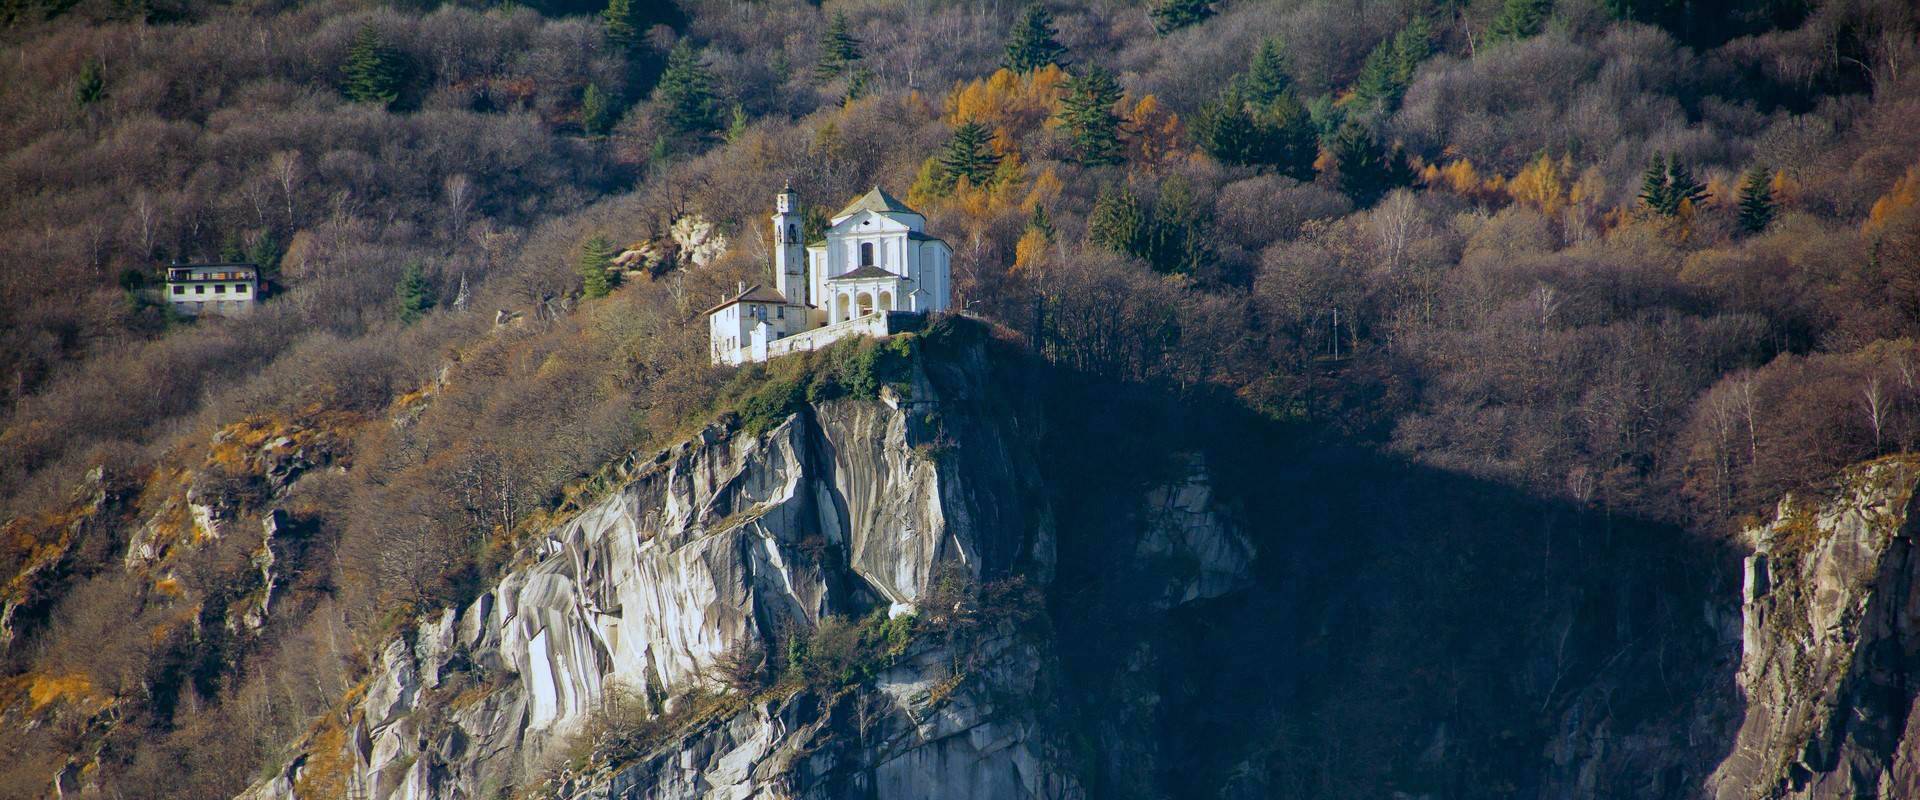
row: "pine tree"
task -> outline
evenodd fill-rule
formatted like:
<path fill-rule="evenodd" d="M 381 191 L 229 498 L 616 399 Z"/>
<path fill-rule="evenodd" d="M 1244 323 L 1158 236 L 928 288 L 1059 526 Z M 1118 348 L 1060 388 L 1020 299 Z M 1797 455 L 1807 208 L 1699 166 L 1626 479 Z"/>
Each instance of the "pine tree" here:
<path fill-rule="evenodd" d="M 77 105 L 84 108 L 105 99 L 106 95 L 104 65 L 97 59 L 89 59 L 82 67 L 75 89 L 75 100 Z"/>
<path fill-rule="evenodd" d="M 1420 63 L 1431 55 L 1430 27 L 1424 18 L 1417 17 L 1393 37 L 1381 43 L 1370 52 L 1351 88 L 1358 99 L 1366 105 L 1389 111 L 1398 104 Z"/>
<path fill-rule="evenodd" d="M 1412 183 L 1413 174 L 1398 148 L 1389 149 L 1380 144 L 1364 126 L 1350 122 L 1336 135 L 1331 148 L 1337 164 L 1340 188 L 1360 207 L 1370 206 L 1391 190 Z"/>
<path fill-rule="evenodd" d="M 713 89 L 713 79 L 697 53 L 683 40 L 669 54 L 666 66 L 654 91 L 654 102 L 658 104 L 665 121 L 675 134 L 683 136 L 703 137 L 720 129 L 722 123 L 720 103 Z"/>
<path fill-rule="evenodd" d="M 256 237 L 247 251 L 245 260 L 257 266 L 261 275 L 270 278 L 277 275 L 283 255 L 277 239 L 269 230 Z"/>
<path fill-rule="evenodd" d="M 1144 258 L 1149 253 L 1151 242 L 1150 221 L 1144 208 L 1137 197 L 1124 186 L 1108 186 L 1100 192 L 1088 217 L 1087 240 L 1092 244 L 1117 253 Z"/>
<path fill-rule="evenodd" d="M 943 192 L 951 191 L 962 178 L 975 187 L 986 187 L 992 185 L 994 174 L 1001 160 L 992 145 L 993 133 L 984 123 L 968 122 L 957 127 L 938 157 L 938 167 L 940 171 L 940 187 Z"/>
<path fill-rule="evenodd" d="M 619 275 L 614 269 L 613 258 L 617 254 L 615 244 L 603 236 L 597 235 L 583 243 L 577 270 L 583 281 L 583 294 L 588 298 L 606 297 L 619 282 Z"/>
<path fill-rule="evenodd" d="M 1541 31 L 1551 11 L 1553 0 L 1506 0 L 1501 11 L 1488 28 L 1485 41 L 1489 43 L 1516 41 L 1530 37 Z"/>
<path fill-rule="evenodd" d="M 836 12 L 820 44 L 821 54 L 815 68 L 816 79 L 827 81 L 840 76 L 862 60 L 861 41 L 850 33 L 848 21 L 844 13 Z"/>
<path fill-rule="evenodd" d="M 1671 156 L 1663 156 L 1656 154 L 1643 174 L 1642 188 L 1639 199 L 1648 211 L 1664 217 L 1676 217 L 1685 209 L 1699 205 L 1709 196 L 1704 186 L 1695 179 L 1689 168 Z"/>
<path fill-rule="evenodd" d="M 1751 233 L 1763 232 L 1777 216 L 1778 208 L 1772 194 L 1772 172 L 1764 166 L 1756 166 L 1747 173 L 1741 187 L 1738 200 L 1739 210 L 1738 222 L 1742 229 Z"/>
<path fill-rule="evenodd" d="M 404 324 L 411 324 L 419 319 L 435 305 L 437 299 L 431 284 L 425 276 L 422 264 L 417 261 L 407 263 L 402 277 L 396 287 L 396 303 L 399 320 Z"/>
<path fill-rule="evenodd" d="M 356 102 L 378 103 L 390 108 L 402 95 L 409 77 L 410 70 L 405 55 L 389 47 L 372 24 L 361 27 L 349 49 L 344 71 L 343 91 L 347 97 Z"/>
<path fill-rule="evenodd" d="M 1049 65 L 1065 65 L 1066 48 L 1055 39 L 1056 33 L 1050 12 L 1040 3 L 1036 2 L 1027 6 L 1014 24 L 1007 44 L 1004 65 L 1013 71 L 1024 73 Z"/>
<path fill-rule="evenodd" d="M 615 121 L 612 104 L 605 93 L 594 83 L 589 83 L 583 94 L 581 104 L 581 123 L 584 132 L 591 136 L 604 135 L 610 131 Z"/>
<path fill-rule="evenodd" d="M 608 43 L 618 52 L 626 53 L 636 50 L 642 41 L 641 22 L 638 18 L 632 0 L 610 0 L 600 15 L 603 35 Z"/>
<path fill-rule="evenodd" d="M 1263 41 L 1247 71 L 1238 81 L 1249 102 L 1263 105 L 1272 103 L 1291 92 L 1292 79 L 1288 71 L 1288 62 L 1283 45 L 1277 38 Z"/>
<path fill-rule="evenodd" d="M 1124 149 L 1119 138 L 1119 119 L 1113 112 L 1113 105 L 1121 99 L 1122 93 L 1113 75 L 1099 66 L 1093 66 L 1068 81 L 1059 117 L 1069 136 L 1074 159 L 1080 164 L 1090 166 L 1117 164 L 1123 161 Z"/>
<path fill-rule="evenodd" d="M 1055 229 L 1050 217 L 1043 204 L 1035 203 L 1033 210 L 1028 222 L 1028 228 L 1039 232 L 1050 241 L 1055 236 Z"/>
<path fill-rule="evenodd" d="M 1159 198 L 1151 212 L 1147 260 L 1158 271 L 1174 274 L 1193 275 L 1211 256 L 1207 221 L 1186 179 L 1176 174 L 1162 185 Z"/>
<path fill-rule="evenodd" d="M 1157 31 L 1166 34 L 1205 20 L 1214 14 L 1211 0 L 1157 0 L 1150 13 Z"/>

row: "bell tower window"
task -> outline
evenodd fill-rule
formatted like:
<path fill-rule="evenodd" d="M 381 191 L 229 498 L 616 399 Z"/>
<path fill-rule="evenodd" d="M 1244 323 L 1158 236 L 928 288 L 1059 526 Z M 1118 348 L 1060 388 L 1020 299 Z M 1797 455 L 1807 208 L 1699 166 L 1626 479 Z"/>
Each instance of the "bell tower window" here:
<path fill-rule="evenodd" d="M 860 244 L 860 266 L 870 266 L 874 265 L 874 247 L 872 242 L 864 242 Z"/>

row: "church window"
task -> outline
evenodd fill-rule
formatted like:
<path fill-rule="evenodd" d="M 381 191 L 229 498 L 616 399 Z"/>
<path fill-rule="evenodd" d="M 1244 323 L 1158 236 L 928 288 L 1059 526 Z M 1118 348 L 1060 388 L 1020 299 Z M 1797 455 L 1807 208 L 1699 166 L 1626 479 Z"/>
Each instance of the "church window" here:
<path fill-rule="evenodd" d="M 872 242 L 863 242 L 860 246 L 860 266 L 870 266 L 874 264 L 874 251 Z"/>
<path fill-rule="evenodd" d="M 787 227 L 787 237 L 786 241 L 789 243 L 797 243 L 799 239 L 798 240 L 797 226 L 790 223 Z"/>

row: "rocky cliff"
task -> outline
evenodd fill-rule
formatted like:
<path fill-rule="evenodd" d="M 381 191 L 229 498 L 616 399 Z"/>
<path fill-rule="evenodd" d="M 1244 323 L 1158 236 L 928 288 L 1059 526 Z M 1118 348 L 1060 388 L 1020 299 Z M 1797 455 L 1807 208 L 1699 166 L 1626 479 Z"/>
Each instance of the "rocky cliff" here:
<path fill-rule="evenodd" d="M 1789 497 L 1781 503 L 1773 520 L 1745 531 L 1753 553 L 1745 559 L 1739 685 L 1746 711 L 1731 753 L 1711 777 L 1712 796 L 1719 800 L 1790 798 L 1920 797 L 1920 608 L 1920 561 L 1914 554 L 1913 496 L 1920 463 L 1910 459 L 1885 459 L 1850 470 L 1827 497 Z"/>
<path fill-rule="evenodd" d="M 1909 506 L 1920 463 L 1890 459 L 1859 468 L 1822 500 L 1792 499 L 1735 545 L 1274 433 L 1267 424 L 1216 416 L 1217 428 L 1174 434 L 1147 423 L 1136 398 L 1034 392 L 976 346 L 914 362 L 911 378 L 862 399 L 812 400 L 761 423 L 724 419 L 665 452 L 631 457 L 625 480 L 532 543 L 492 588 L 465 607 L 435 612 L 392 637 L 369 676 L 248 798 L 886 798 L 1633 797 L 1915 797 L 1916 600 Z M 820 673 L 806 651 L 838 636 L 867 655 Z M 730 678 L 747 662 L 764 677 L 744 685 Z"/>

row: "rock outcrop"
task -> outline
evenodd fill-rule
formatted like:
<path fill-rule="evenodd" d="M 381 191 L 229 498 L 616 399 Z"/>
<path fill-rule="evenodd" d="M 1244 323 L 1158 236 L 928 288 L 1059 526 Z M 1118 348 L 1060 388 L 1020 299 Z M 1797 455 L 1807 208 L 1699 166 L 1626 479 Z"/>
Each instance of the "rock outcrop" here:
<path fill-rule="evenodd" d="M 977 370 L 962 368 L 931 378 L 917 370 L 906 403 L 839 399 L 813 404 L 760 435 L 718 423 L 657 457 L 632 480 L 537 541 L 533 552 L 468 607 L 437 613 L 388 645 L 338 732 L 318 731 L 276 776 L 250 789 L 250 798 L 304 798 L 333 792 L 374 799 L 491 797 L 502 787 L 521 784 L 615 695 L 642 698 L 659 713 L 690 693 L 714 690 L 715 663 L 737 650 L 770 651 L 831 615 L 856 616 L 875 608 L 910 614 L 940 576 L 958 568 L 975 580 L 1019 572 L 1043 575 L 1052 547 L 1044 516 L 1031 508 L 1032 459 L 1000 426 L 975 415 L 940 416 L 941 407 L 985 394 Z M 1062 798 L 1081 796 L 1069 772 L 1057 767 L 1059 745 L 1030 698 L 1049 671 L 1049 653 L 1009 628 L 957 648 L 947 641 L 916 641 L 877 677 L 845 691 L 789 690 L 738 701 L 739 709 L 690 725 L 677 744 L 629 764 L 599 764 L 567 774 L 555 793 L 598 798 L 849 796 Z"/>
<path fill-rule="evenodd" d="M 1920 797 L 1920 611 L 1920 560 L 1915 554 L 1914 485 L 1920 477 L 1920 463 L 1910 459 L 1883 459 L 1848 471 L 1835 492 L 1817 503 L 1798 496 L 1783 500 L 1773 521 L 1746 532 L 1754 552 L 1745 560 L 1739 685 L 1745 700 L 1745 716 L 1732 751 L 1712 776 L 1710 789 L 1715 800 L 1758 798 Z"/>

